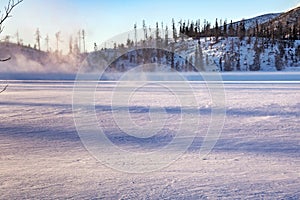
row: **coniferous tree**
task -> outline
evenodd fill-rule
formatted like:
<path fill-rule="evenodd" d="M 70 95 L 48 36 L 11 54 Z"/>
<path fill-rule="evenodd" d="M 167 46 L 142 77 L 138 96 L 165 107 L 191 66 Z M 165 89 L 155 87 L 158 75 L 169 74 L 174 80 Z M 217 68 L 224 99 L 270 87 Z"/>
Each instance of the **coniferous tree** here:
<path fill-rule="evenodd" d="M 194 30 L 195 32 L 194 28 L 194 24 L 192 21 L 189 28 L 189 32 L 188 30 L 189 34 L 188 36 L 191 37 L 193 37 L 194 39 L 195 35 Z"/>
<path fill-rule="evenodd" d="M 161 43 L 160 38 L 161 40 L 159 32 L 159 25 L 157 21 L 156 26 L 156 30 L 155 32 L 156 36 L 155 40 L 156 38 L 156 48 L 158 48 L 156 52 L 157 60 L 160 64 L 161 61 L 161 55 L 160 51 L 161 52 L 159 49 L 161 48 Z"/>
<path fill-rule="evenodd" d="M 98 47 L 96 41 L 94 44 L 94 52 L 97 52 L 98 51 Z"/>
<path fill-rule="evenodd" d="M 231 59 L 230 58 L 229 54 L 228 53 L 224 55 L 224 71 L 232 71 Z"/>
<path fill-rule="evenodd" d="M 169 40 L 168 42 L 169 38 L 169 33 L 168 26 L 166 26 L 165 35 L 165 48 L 168 48 L 169 43 L 168 45 Z"/>
<path fill-rule="evenodd" d="M 220 71 L 223 71 L 222 61 L 223 61 L 222 57 L 220 57 L 219 60 L 219 67 Z"/>
<path fill-rule="evenodd" d="M 128 37 L 126 44 L 126 45 L 130 50 L 133 46 L 133 41 L 131 41 Z"/>
<path fill-rule="evenodd" d="M 293 25 L 292 30 L 292 40 L 297 40 L 297 32 L 298 34 L 297 26 L 295 25 Z"/>
<path fill-rule="evenodd" d="M 212 32 L 211 29 L 211 24 L 207 22 L 206 26 L 205 27 L 205 37 L 211 37 L 212 36 L 211 33 Z"/>
<path fill-rule="evenodd" d="M 283 31 L 283 26 L 281 22 L 279 20 L 277 27 L 277 31 L 275 33 L 275 37 L 278 39 L 283 39 L 283 34 L 284 36 Z"/>
<path fill-rule="evenodd" d="M 174 71 L 175 67 L 175 62 L 174 64 L 175 60 L 175 53 L 174 55 L 175 48 L 174 43 L 172 43 L 171 48 L 171 69 L 173 69 Z"/>
<path fill-rule="evenodd" d="M 238 54 L 236 58 L 236 67 L 237 71 L 241 71 L 240 57 L 240 54 Z"/>
<path fill-rule="evenodd" d="M 260 69 L 260 53 L 259 52 L 255 52 L 254 58 L 254 62 L 253 65 L 250 66 L 250 70 L 253 71 L 259 71 Z"/>
<path fill-rule="evenodd" d="M 189 71 L 190 67 L 190 65 L 188 61 L 188 57 L 186 56 L 184 63 L 185 69 L 185 71 Z"/>
<path fill-rule="evenodd" d="M 159 48 L 160 48 L 160 41 L 159 28 L 158 21 L 156 24 L 156 47 Z"/>
<path fill-rule="evenodd" d="M 189 20 L 188 23 L 185 29 L 185 35 L 188 36 L 190 35 L 189 30 Z"/>
<path fill-rule="evenodd" d="M 137 47 L 137 25 L 135 22 L 134 27 L 135 41 L 135 47 Z"/>
<path fill-rule="evenodd" d="M 283 58 L 279 55 L 281 54 L 277 52 L 275 56 L 275 66 L 277 70 L 277 71 L 281 71 L 283 68 L 283 60 L 282 62 Z"/>
<path fill-rule="evenodd" d="M 300 61 L 300 43 L 296 49 L 295 54 L 298 58 Z"/>
<path fill-rule="evenodd" d="M 205 68 L 203 60 L 203 53 L 201 45 L 201 41 L 199 39 L 198 43 L 199 53 L 199 59 L 198 57 L 199 61 L 199 67 L 200 71 L 205 71 Z"/>
<path fill-rule="evenodd" d="M 227 30 L 227 22 L 225 19 L 223 26 L 223 35 L 227 38 L 228 37 Z"/>
<path fill-rule="evenodd" d="M 200 20 L 199 18 L 196 22 L 195 29 L 195 34 L 197 39 L 201 38 L 200 37 L 201 28 L 200 27 Z"/>
<path fill-rule="evenodd" d="M 228 28 L 230 30 L 228 30 L 229 32 L 229 36 L 232 37 L 234 36 L 235 29 L 234 28 L 232 20 L 231 20 L 230 24 Z"/>
<path fill-rule="evenodd" d="M 234 25 L 234 35 L 232 36 L 238 36 L 239 35 L 240 23 L 238 23 Z"/>
<path fill-rule="evenodd" d="M 246 34 L 246 32 L 245 23 L 243 19 L 239 24 L 238 35 L 241 40 L 243 40 Z"/>
<path fill-rule="evenodd" d="M 247 40 L 247 44 L 249 44 L 250 46 L 252 39 L 252 37 L 250 36 L 248 36 Z"/>
<path fill-rule="evenodd" d="M 173 38 L 175 42 L 176 44 L 177 42 L 177 33 L 176 28 L 175 21 L 176 20 L 172 19 L 172 24 L 173 34 Z"/>
<path fill-rule="evenodd" d="M 193 68 L 194 64 L 194 60 L 193 56 L 190 56 L 189 59 L 189 64 L 190 68 L 189 71 L 193 71 L 193 70 L 194 66 Z"/>
<path fill-rule="evenodd" d="M 215 31 L 214 35 L 215 33 L 215 37 L 217 44 L 219 41 L 219 37 L 220 35 L 219 30 L 218 19 L 216 19 L 215 26 Z"/>
<path fill-rule="evenodd" d="M 209 58 L 207 53 L 206 55 L 206 60 L 205 58 L 206 62 L 206 66 L 209 66 Z"/>
<path fill-rule="evenodd" d="M 279 54 L 281 58 L 283 58 L 285 54 L 285 50 L 284 43 L 282 42 L 280 42 L 278 46 Z"/>
<path fill-rule="evenodd" d="M 254 46 L 254 59 L 253 63 L 250 67 L 250 71 L 259 71 L 261 66 L 260 67 L 261 63 L 260 56 L 262 51 L 261 46 L 258 46 L 258 39 L 256 39 Z"/>
<path fill-rule="evenodd" d="M 184 23 L 182 23 L 182 20 L 179 21 L 180 27 L 179 35 L 182 41 L 184 40 Z"/>
<path fill-rule="evenodd" d="M 147 41 L 148 37 L 147 33 L 147 29 L 146 24 L 144 19 L 143 21 L 143 25 L 144 37 L 144 41 Z"/>
<path fill-rule="evenodd" d="M 198 46 L 196 46 L 195 53 L 195 64 L 194 65 L 197 70 L 199 70 L 199 57 Z"/>

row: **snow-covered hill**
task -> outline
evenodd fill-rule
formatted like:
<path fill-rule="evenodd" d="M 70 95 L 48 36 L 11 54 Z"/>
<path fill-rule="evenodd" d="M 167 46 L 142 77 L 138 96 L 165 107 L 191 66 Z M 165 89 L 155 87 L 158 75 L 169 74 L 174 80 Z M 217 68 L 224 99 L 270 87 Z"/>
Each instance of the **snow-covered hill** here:
<path fill-rule="evenodd" d="M 234 34 L 240 37 L 227 37 L 231 34 L 224 34 L 217 37 L 206 37 L 202 36 L 199 40 L 183 37 L 179 34 L 176 43 L 173 39 L 157 38 L 154 36 L 145 41 L 140 41 L 136 44 L 132 41 L 130 45 L 119 44 L 113 49 L 104 49 L 90 53 L 90 57 L 104 60 L 110 66 L 105 66 L 107 72 L 121 72 L 145 64 L 151 64 L 156 63 L 165 67 L 147 69 L 147 71 L 157 71 L 155 70 L 188 72 L 193 71 L 296 71 L 300 71 L 300 40 L 295 40 L 296 37 L 286 37 L 281 40 L 271 35 L 266 38 L 264 36 L 250 37 L 241 36 L 241 34 Z M 87 54 L 73 53 L 64 56 L 57 52 L 45 52 L 29 47 L 6 42 L 0 44 L 0 59 L 11 57 L 10 61 L 4 62 L 0 62 L 0 75 L 7 74 L 31 74 L 36 73 L 49 75 L 50 74 L 76 74 L 79 66 L 84 66 L 87 71 L 92 71 L 101 66 L 91 63 L 89 59 L 85 60 Z M 283 28 L 294 26 L 299 22 L 300 16 L 300 8 L 296 8 L 286 13 L 276 13 L 263 15 L 249 19 L 243 20 L 246 30 L 255 27 L 257 23 L 260 24 L 260 32 L 265 32 L 276 29 L 276 24 L 281 23 Z M 236 22 L 232 25 L 236 25 L 242 22 Z M 175 52 L 174 56 L 171 52 Z"/>
<path fill-rule="evenodd" d="M 93 54 L 113 63 L 107 69 L 108 72 L 122 72 L 147 63 L 159 63 L 164 69 L 160 66 L 146 69 L 148 71 L 162 70 L 165 71 L 178 71 L 182 72 L 193 71 L 276 71 L 300 71 L 300 41 L 273 41 L 265 38 L 247 37 L 243 39 L 236 37 L 229 37 L 227 38 L 221 38 L 217 43 L 214 38 L 202 38 L 200 40 L 187 39 L 181 40 L 176 43 L 171 44 L 168 46 L 174 46 L 174 62 L 170 55 L 171 48 L 165 46 L 166 50 L 148 49 L 141 47 L 134 48 L 123 54 L 119 51 L 104 51 L 94 52 Z"/>
<path fill-rule="evenodd" d="M 268 39 L 260 38 L 245 38 L 242 40 L 236 37 L 230 37 L 226 38 L 221 38 L 218 43 L 212 38 L 204 38 L 200 39 L 200 46 L 198 40 L 187 39 L 181 40 L 176 43 L 169 44 L 169 46 L 174 46 L 174 50 L 175 54 L 173 64 L 172 63 L 172 55 L 167 51 L 158 51 L 155 49 L 151 49 L 146 52 L 140 47 L 136 48 L 140 50 L 130 49 L 122 50 L 130 53 L 125 53 L 118 49 L 109 49 L 91 53 L 91 55 L 100 57 L 109 62 L 113 62 L 111 66 L 106 69 L 110 72 L 118 72 L 131 69 L 142 64 L 151 63 L 158 63 L 165 66 L 164 69 L 160 68 L 156 68 L 148 69 L 148 71 L 170 71 L 174 70 L 182 72 L 201 70 L 208 71 L 300 71 L 300 41 L 272 42 Z M 5 74 L 17 74 L 46 74 L 50 76 L 50 74 L 76 74 L 79 66 L 83 63 L 84 56 L 80 55 L 81 59 L 73 55 L 59 56 L 57 54 L 42 52 L 34 49 L 13 44 L 1 44 L 0 52 L 1 58 L 11 57 L 11 60 L 4 62 L 0 62 L 0 71 L 2 75 Z M 91 66 L 87 61 L 86 66 L 88 71 L 94 70 L 95 66 Z M 167 48 L 171 51 L 170 47 Z"/>
<path fill-rule="evenodd" d="M 201 47 L 203 50 L 204 57 L 204 61 L 207 66 L 213 66 L 216 68 L 205 69 L 209 71 L 211 70 L 222 71 L 282 71 L 300 71 L 300 41 L 291 42 L 293 41 L 286 42 L 282 44 L 278 42 L 274 44 L 269 44 L 267 39 L 259 38 L 245 38 L 243 41 L 235 37 L 229 38 L 231 37 L 222 39 L 219 43 L 215 43 L 213 40 L 209 41 L 210 40 L 201 39 Z M 276 57 L 280 52 L 280 48 L 283 48 L 284 54 L 281 59 L 282 63 L 282 68 L 281 70 L 277 68 Z M 259 64 L 255 63 L 256 56 L 257 52 L 255 49 L 256 45 L 261 49 L 259 53 Z M 190 48 L 197 48 L 198 41 L 190 40 Z M 228 69 L 225 69 L 225 63 L 227 59 L 230 65 Z M 194 51 L 187 56 L 195 56 Z M 257 70 L 253 69 L 257 67 Z"/>
<path fill-rule="evenodd" d="M 261 24 L 268 22 L 274 19 L 282 14 L 283 13 L 269 13 L 271 14 L 267 14 L 263 15 L 248 19 L 243 20 L 244 24 L 245 22 L 245 27 L 246 29 L 253 28 L 256 26 L 256 23 Z M 233 25 L 235 25 L 235 26 L 240 23 L 242 22 L 240 21 L 236 22 L 234 22 Z"/>
<path fill-rule="evenodd" d="M 79 58 L 75 55 L 62 55 L 59 53 L 53 52 L 53 53 L 41 51 L 27 46 L 18 45 L 13 43 L 2 42 L 4 43 L 0 43 L 0 59 L 4 59 L 11 58 L 5 62 L 0 62 L 0 73 L 45 73 L 45 74 L 50 73 L 76 73 L 78 64 L 82 59 L 80 54 Z"/>
<path fill-rule="evenodd" d="M 286 26 L 290 28 L 294 26 L 298 26 L 300 21 L 300 6 L 299 6 L 287 12 L 283 13 L 277 17 L 276 17 L 270 21 L 272 25 L 273 24 L 278 24 L 279 22 L 284 26 Z"/>

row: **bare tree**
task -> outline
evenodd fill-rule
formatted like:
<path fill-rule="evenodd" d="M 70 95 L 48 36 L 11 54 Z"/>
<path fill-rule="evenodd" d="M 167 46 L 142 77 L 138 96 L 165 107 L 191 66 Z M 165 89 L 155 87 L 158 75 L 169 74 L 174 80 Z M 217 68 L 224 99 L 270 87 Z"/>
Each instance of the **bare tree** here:
<path fill-rule="evenodd" d="M 73 52 L 73 40 L 72 36 L 70 36 L 69 41 L 69 54 L 72 54 Z"/>
<path fill-rule="evenodd" d="M 17 31 L 15 35 L 16 37 L 16 41 L 19 46 L 21 44 L 20 39 L 19 32 Z"/>
<path fill-rule="evenodd" d="M 39 29 L 37 29 L 35 34 L 36 38 L 35 37 L 38 49 L 39 50 L 41 50 L 40 39 L 41 41 L 41 35 Z"/>
<path fill-rule="evenodd" d="M 78 42 L 79 54 L 81 51 L 81 30 L 79 30 L 78 33 Z"/>
<path fill-rule="evenodd" d="M 2 13 L 0 20 L 0 33 L 2 32 L 4 28 L 3 24 L 7 19 L 11 17 L 11 13 L 14 8 L 19 4 L 24 1 L 22 0 L 15 1 L 13 0 L 9 0 L 7 6 L 4 7 L 4 11 L 0 12 Z"/>
<path fill-rule="evenodd" d="M 55 34 L 56 40 L 56 50 L 58 54 L 59 51 L 59 43 L 64 41 L 61 40 L 61 32 L 60 31 Z"/>
<path fill-rule="evenodd" d="M 0 32 L 1 34 L 4 28 L 4 26 L 3 25 L 6 20 L 11 17 L 11 13 L 14 8 L 24 0 L 16 0 L 18 1 L 13 0 L 9 0 L 7 4 L 7 6 L 5 6 L 3 11 L 1 12 L 0 23 Z M 0 59 L 0 62 L 4 62 L 10 60 L 11 58 L 12 57 L 7 57 L 9 58 Z M 0 92 L 1 93 L 5 91 L 7 89 L 8 85 L 6 85 Z"/>
<path fill-rule="evenodd" d="M 85 40 L 86 34 L 85 36 L 85 31 L 83 28 L 82 33 L 83 47 L 83 52 L 86 53 L 86 45 Z"/>
<path fill-rule="evenodd" d="M 50 38 L 49 40 L 49 36 L 47 33 L 45 40 L 46 48 L 47 52 L 49 52 L 49 44 Z"/>

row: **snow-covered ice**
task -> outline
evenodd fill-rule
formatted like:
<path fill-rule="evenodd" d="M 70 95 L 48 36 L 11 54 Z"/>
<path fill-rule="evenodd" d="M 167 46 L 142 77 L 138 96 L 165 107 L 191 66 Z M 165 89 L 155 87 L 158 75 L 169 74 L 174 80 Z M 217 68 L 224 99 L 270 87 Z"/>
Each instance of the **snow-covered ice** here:
<path fill-rule="evenodd" d="M 117 171 L 104 165 L 86 150 L 77 133 L 74 123 L 72 105 L 73 81 L 10 81 L 8 89 L 0 97 L 0 199 L 34 198 L 39 199 L 61 198 L 108 199 L 245 199 L 300 199 L 300 193 L 300 81 L 276 81 L 270 82 L 225 82 L 226 106 L 226 121 L 221 135 L 216 145 L 209 155 L 201 157 L 199 153 L 204 135 L 208 129 L 212 103 L 205 84 L 201 82 L 190 82 L 198 102 L 197 109 L 189 111 L 201 119 L 201 126 L 191 145 L 181 157 L 162 169 L 147 173 L 128 173 Z M 144 138 L 138 139 L 124 135 L 113 121 L 110 98 L 117 82 L 99 82 L 95 95 L 95 109 L 99 125 L 104 129 L 107 136 L 116 145 L 128 151 L 141 152 L 156 151 L 172 140 L 174 132 L 177 128 L 180 117 L 180 105 L 172 95 L 159 87 L 152 85 L 136 90 L 129 107 L 132 122 L 138 125 L 148 127 L 150 110 L 155 113 L 162 111 L 149 108 L 153 106 L 166 108 L 167 128 L 150 139 Z M 103 152 L 107 158 L 114 152 Z M 180 82 L 174 82 L 175 87 L 182 87 Z M 182 96 L 187 95 L 184 90 L 178 90 Z M 133 167 L 138 167 L 139 162 L 132 162 Z"/>

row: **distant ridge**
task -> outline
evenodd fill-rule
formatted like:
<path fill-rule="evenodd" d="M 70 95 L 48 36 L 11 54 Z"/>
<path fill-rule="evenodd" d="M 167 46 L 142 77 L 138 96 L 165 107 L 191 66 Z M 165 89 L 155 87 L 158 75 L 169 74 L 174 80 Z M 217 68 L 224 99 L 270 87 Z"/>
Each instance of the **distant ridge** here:
<path fill-rule="evenodd" d="M 256 26 L 256 22 L 258 22 L 258 24 L 263 24 L 273 20 L 274 19 L 280 16 L 281 15 L 283 14 L 281 13 L 269 13 L 271 14 L 266 14 L 251 18 L 247 19 L 245 19 L 243 20 L 245 24 L 245 28 L 247 29 L 254 28 Z M 237 21 L 239 22 L 234 22 L 233 25 L 236 25 L 241 23 L 241 21 Z"/>
<path fill-rule="evenodd" d="M 295 8 L 276 17 L 270 21 L 271 23 L 275 24 L 280 22 L 283 26 L 287 26 L 290 27 L 299 25 L 300 21 L 300 6 L 296 8 Z"/>

